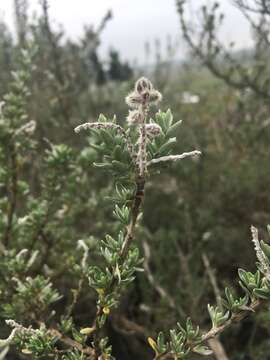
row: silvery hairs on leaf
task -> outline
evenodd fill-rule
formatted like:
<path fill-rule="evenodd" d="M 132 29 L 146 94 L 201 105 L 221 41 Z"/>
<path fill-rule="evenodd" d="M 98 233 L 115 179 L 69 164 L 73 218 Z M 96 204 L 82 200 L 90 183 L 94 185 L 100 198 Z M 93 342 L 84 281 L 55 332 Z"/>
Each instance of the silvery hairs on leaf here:
<path fill-rule="evenodd" d="M 31 328 L 26 328 L 19 324 L 13 320 L 6 320 L 6 324 L 13 328 L 8 338 L 4 339 L 0 339 L 0 348 L 6 347 L 12 343 L 16 335 L 17 334 L 24 335 L 29 334 L 31 335 L 35 333 L 35 332 L 36 331 Z"/>
<path fill-rule="evenodd" d="M 78 126 L 73 130 L 77 133 L 78 133 L 83 130 L 94 129 L 115 129 L 120 136 L 122 137 L 126 144 L 131 159 L 134 159 L 134 152 L 133 145 L 128 134 L 120 125 L 110 122 L 102 123 L 104 122 L 94 122 L 90 123 L 88 122 Z"/>
<path fill-rule="evenodd" d="M 129 110 L 129 113 L 127 117 L 127 122 L 129 126 L 137 126 L 143 123 L 143 114 L 139 111 L 135 109 L 136 110 Z"/>
<path fill-rule="evenodd" d="M 160 134 L 162 130 L 160 126 L 158 124 L 150 123 L 151 124 L 146 124 L 146 132 L 147 136 L 150 136 L 148 137 L 153 138 L 159 135 L 160 135 Z"/>
<path fill-rule="evenodd" d="M 261 248 L 260 243 L 258 236 L 258 231 L 256 227 L 252 226 L 251 225 L 252 242 L 254 243 L 254 247 L 256 254 L 258 260 L 261 265 L 263 274 L 267 280 L 270 280 L 270 268 L 268 260 L 266 256 Z"/>
<path fill-rule="evenodd" d="M 30 334 L 28 335 L 34 334 L 38 331 L 36 330 L 35 330 L 30 327 L 26 328 L 22 325 L 18 323 L 12 319 L 9 319 L 5 321 L 8 326 L 12 327 L 19 333 L 23 335 L 24 334 Z"/>

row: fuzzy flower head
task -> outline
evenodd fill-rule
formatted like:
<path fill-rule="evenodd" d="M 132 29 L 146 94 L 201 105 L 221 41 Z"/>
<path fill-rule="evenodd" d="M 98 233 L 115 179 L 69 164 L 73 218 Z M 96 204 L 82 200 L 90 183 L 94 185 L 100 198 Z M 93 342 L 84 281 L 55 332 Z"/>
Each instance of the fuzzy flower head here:
<path fill-rule="evenodd" d="M 146 124 L 146 134 L 151 138 L 153 138 L 159 135 L 160 135 L 161 131 L 162 131 L 160 126 L 159 125 L 154 123 L 149 123 L 151 124 Z"/>
<path fill-rule="evenodd" d="M 135 125 L 139 125 L 143 123 L 143 116 L 141 112 L 135 109 L 136 110 L 130 110 L 128 115 L 127 118 L 127 122 L 129 126 Z"/>
<path fill-rule="evenodd" d="M 143 77 L 142 77 L 136 81 L 135 86 L 135 91 L 139 93 L 139 94 L 150 93 L 153 88 L 153 86 L 151 82 L 147 78 Z"/>
<path fill-rule="evenodd" d="M 156 104 L 161 101 L 162 97 L 162 95 L 156 90 L 154 88 L 152 84 L 147 78 L 143 77 L 142 76 L 135 84 L 134 91 L 129 94 L 126 98 L 126 103 L 132 108 L 137 109 L 141 106 L 139 105 L 144 105 L 144 106 L 152 104 Z"/>

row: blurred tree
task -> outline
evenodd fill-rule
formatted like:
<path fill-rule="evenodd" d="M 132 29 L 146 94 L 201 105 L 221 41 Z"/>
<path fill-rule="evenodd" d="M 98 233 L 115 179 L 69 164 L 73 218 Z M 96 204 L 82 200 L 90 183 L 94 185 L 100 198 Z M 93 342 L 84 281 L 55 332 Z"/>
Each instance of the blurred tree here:
<path fill-rule="evenodd" d="M 253 35 L 254 45 L 250 51 L 245 51 L 241 53 L 232 52 L 234 43 L 230 43 L 230 49 L 227 49 L 218 38 L 219 29 L 223 22 L 224 14 L 219 12 L 219 3 L 217 2 L 209 6 L 205 5 L 202 8 L 200 20 L 199 24 L 189 24 L 186 13 L 187 0 L 177 0 L 177 4 L 183 35 L 193 54 L 202 61 L 214 75 L 225 81 L 229 85 L 241 90 L 251 90 L 254 95 L 266 99 L 270 99 L 270 66 L 269 62 L 270 44 L 270 17 L 268 1 L 264 0 L 234 0 L 234 3 L 249 23 Z"/>
<path fill-rule="evenodd" d="M 7 85 L 10 79 L 10 73 L 13 66 L 13 54 L 14 46 L 12 37 L 6 25 L 1 20 L 0 22 L 0 67 L 2 70 L 0 73 L 0 93 L 2 97 L 7 90 Z"/>
<path fill-rule="evenodd" d="M 123 81 L 127 80 L 131 78 L 133 74 L 133 72 L 131 68 L 128 63 L 122 63 L 120 59 L 119 54 L 116 50 L 111 50 L 109 56 L 109 61 L 108 76 L 110 80 L 119 81 Z"/>
<path fill-rule="evenodd" d="M 14 7 L 15 19 L 17 35 L 18 41 L 21 47 L 26 45 L 27 28 L 28 16 L 27 11 L 28 13 L 28 0 L 14 0 Z"/>

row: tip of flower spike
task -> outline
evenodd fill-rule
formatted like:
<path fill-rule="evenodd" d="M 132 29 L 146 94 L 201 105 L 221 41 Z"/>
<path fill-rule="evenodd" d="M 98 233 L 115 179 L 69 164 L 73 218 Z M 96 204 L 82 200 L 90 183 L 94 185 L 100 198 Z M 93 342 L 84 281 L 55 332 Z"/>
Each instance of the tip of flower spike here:
<path fill-rule="evenodd" d="M 142 77 L 136 81 L 135 85 L 135 89 L 139 94 L 147 90 L 147 91 L 151 91 L 153 88 L 153 86 L 151 82 L 146 77 Z"/>
<path fill-rule="evenodd" d="M 74 128 L 74 131 L 75 133 L 79 133 L 80 131 L 80 126 L 76 126 L 78 127 Z"/>
<path fill-rule="evenodd" d="M 147 78 L 143 77 L 142 76 L 135 84 L 134 89 L 125 99 L 128 106 L 134 109 L 138 109 L 141 105 L 145 105 L 156 104 L 162 100 L 162 95 L 156 90 L 154 88 L 152 84 Z"/>

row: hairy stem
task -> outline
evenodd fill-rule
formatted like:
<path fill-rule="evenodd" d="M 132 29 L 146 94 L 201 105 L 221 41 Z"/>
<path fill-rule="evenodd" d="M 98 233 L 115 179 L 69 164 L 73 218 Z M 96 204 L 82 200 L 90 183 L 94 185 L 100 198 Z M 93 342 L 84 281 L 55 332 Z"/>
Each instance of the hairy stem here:
<path fill-rule="evenodd" d="M 120 256 L 120 263 L 123 264 L 125 260 L 128 253 L 129 248 L 134 237 L 134 232 L 144 195 L 145 179 L 142 177 L 138 176 L 136 183 L 136 189 L 131 208 L 131 219 L 129 225 L 127 226 L 125 238 L 121 249 Z M 99 332 L 100 328 L 98 326 L 98 318 L 102 315 L 103 309 L 100 307 L 98 307 L 94 321 L 93 326 L 95 330 L 93 334 L 93 342 L 95 351 L 95 355 L 94 359 L 97 360 L 100 354 L 98 342 L 99 340 Z M 109 292 L 113 292 L 117 284 L 116 278 L 114 278 L 110 285 Z"/>
<path fill-rule="evenodd" d="M 144 195 L 145 179 L 142 177 L 138 177 L 137 181 L 136 182 L 136 190 L 135 195 L 133 201 L 131 212 L 131 220 L 129 225 L 128 225 L 126 234 L 122 248 L 120 254 L 122 262 L 125 260 L 128 250 L 134 236 L 134 231 L 139 213 L 141 205 Z"/>
<path fill-rule="evenodd" d="M 139 134 L 140 132 L 138 143 L 139 141 L 139 146 L 137 162 L 139 170 L 139 173 L 140 177 L 144 177 L 145 174 L 147 169 L 147 165 L 146 144 L 147 140 L 146 133 L 146 119 L 148 110 L 147 105 L 143 104 L 140 106 L 140 110 L 142 118 L 142 122 L 139 128 Z"/>

